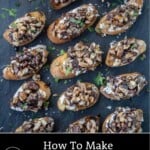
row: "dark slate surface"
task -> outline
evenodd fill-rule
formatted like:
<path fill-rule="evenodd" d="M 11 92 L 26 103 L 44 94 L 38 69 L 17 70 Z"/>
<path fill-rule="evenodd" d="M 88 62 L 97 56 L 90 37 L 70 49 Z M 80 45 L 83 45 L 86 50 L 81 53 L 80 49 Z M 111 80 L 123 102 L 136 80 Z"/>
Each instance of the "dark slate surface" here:
<path fill-rule="evenodd" d="M 136 23 L 125 33 L 120 36 L 113 36 L 101 37 L 94 32 L 87 31 L 79 37 L 68 43 L 60 45 L 55 45 L 50 42 L 47 37 L 46 32 L 47 28 L 49 24 L 63 13 L 85 3 L 92 3 L 96 5 L 100 13 L 101 14 L 112 9 L 112 7 L 121 2 L 117 0 L 108 0 L 113 3 L 109 9 L 105 3 L 102 4 L 100 0 L 81 0 L 61 10 L 56 11 L 51 9 L 49 5 L 49 0 L 35 0 L 31 2 L 27 0 L 0 0 L 0 7 L 3 8 L 13 8 L 17 9 L 17 17 L 11 17 L 7 15 L 4 20 L 0 15 L 0 126 L 1 132 L 13 132 L 24 120 L 28 120 L 29 118 L 33 118 L 47 116 L 52 116 L 55 120 L 55 132 L 64 132 L 68 124 L 78 119 L 87 115 L 95 115 L 100 114 L 101 118 L 101 125 L 107 115 L 114 111 L 115 107 L 120 106 L 128 106 L 143 109 L 144 115 L 143 132 L 149 132 L 149 92 L 147 92 L 148 86 L 144 89 L 140 95 L 133 98 L 129 100 L 117 102 L 118 101 L 111 101 L 101 96 L 98 102 L 93 107 L 86 110 L 77 112 L 73 112 L 67 111 L 62 113 L 56 108 L 57 97 L 52 96 L 50 99 L 50 105 L 48 111 L 42 110 L 37 113 L 25 112 L 18 112 L 10 110 L 9 106 L 10 100 L 18 88 L 24 81 L 9 81 L 3 80 L 2 75 L 2 70 L 5 65 L 9 63 L 11 56 L 15 55 L 16 49 L 7 43 L 2 37 L 3 32 L 12 21 L 16 18 L 22 16 L 27 12 L 36 10 L 40 10 L 44 11 L 47 17 L 47 21 L 45 30 L 42 33 L 34 42 L 30 43 L 27 47 L 38 44 L 42 43 L 48 46 L 55 46 L 57 50 L 51 51 L 50 52 L 49 60 L 48 65 L 59 53 L 62 48 L 66 50 L 68 46 L 73 45 L 77 42 L 84 39 L 88 39 L 90 41 L 94 41 L 100 44 L 102 48 L 105 53 L 104 59 L 109 47 L 109 43 L 113 41 L 122 39 L 126 36 L 130 37 L 134 37 L 144 39 L 148 46 L 149 38 L 149 29 L 148 25 L 149 3 L 148 5 L 149 0 L 145 0 L 144 7 L 141 15 L 138 19 Z M 105 74 L 109 74 L 116 75 L 124 73 L 137 71 L 145 75 L 148 80 L 149 78 L 148 70 L 149 68 L 149 48 L 147 46 L 146 57 L 143 61 L 139 58 L 134 62 L 130 65 L 118 68 L 107 68 L 104 64 L 102 67 L 98 67 L 95 72 L 89 72 L 85 74 L 71 80 L 67 80 L 67 83 L 63 81 L 56 83 L 50 74 L 48 69 L 44 68 L 40 71 L 41 76 L 43 80 L 49 83 L 53 93 L 61 94 L 65 89 L 73 84 L 78 80 L 93 82 L 93 80 L 96 76 L 99 71 Z M 5 13 L 1 8 L 0 13 L 1 14 Z M 107 109 L 108 105 L 112 107 L 112 109 Z"/>

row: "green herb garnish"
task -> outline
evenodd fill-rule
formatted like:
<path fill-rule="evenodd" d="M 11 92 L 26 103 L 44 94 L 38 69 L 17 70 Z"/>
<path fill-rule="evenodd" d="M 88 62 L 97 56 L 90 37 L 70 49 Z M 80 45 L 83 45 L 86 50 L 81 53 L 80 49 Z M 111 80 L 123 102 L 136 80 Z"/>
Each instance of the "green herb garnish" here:
<path fill-rule="evenodd" d="M 61 55 L 65 54 L 65 52 L 62 48 L 62 51 L 61 49 L 59 55 Z"/>
<path fill-rule="evenodd" d="M 72 68 L 71 67 L 67 67 L 65 73 L 66 76 L 70 74 L 72 72 Z"/>
<path fill-rule="evenodd" d="M 92 27 L 88 27 L 88 29 L 90 32 L 94 32 L 96 30 Z"/>
<path fill-rule="evenodd" d="M 84 22 L 81 20 L 79 20 L 74 18 L 70 18 L 70 21 L 73 23 L 80 25 L 80 27 L 83 27 L 84 26 Z"/>
<path fill-rule="evenodd" d="M 132 16 L 137 17 L 139 14 L 139 12 L 135 10 Z"/>
<path fill-rule="evenodd" d="M 17 26 L 18 25 L 14 22 L 10 25 L 12 28 L 16 28 Z"/>
<path fill-rule="evenodd" d="M 49 46 L 47 47 L 48 51 L 52 51 L 57 49 L 53 46 Z"/>
<path fill-rule="evenodd" d="M 94 82 L 97 86 L 101 86 L 106 85 L 106 78 L 100 73 L 98 73 L 98 74 L 94 80 Z"/>
<path fill-rule="evenodd" d="M 49 104 L 49 101 L 45 101 L 43 105 L 45 109 L 48 108 Z"/>
<path fill-rule="evenodd" d="M 64 84 L 67 84 L 69 82 L 66 80 L 65 79 Z"/>
<path fill-rule="evenodd" d="M 59 81 L 59 79 L 58 78 L 54 78 L 54 80 L 57 84 Z"/>
<path fill-rule="evenodd" d="M 16 9 L 12 9 L 3 8 L 1 9 L 5 11 L 10 15 L 8 16 L 16 17 L 17 10 Z"/>
<path fill-rule="evenodd" d="M 133 43 L 134 44 L 131 44 L 130 48 L 133 49 L 137 47 L 137 44 Z"/>
<path fill-rule="evenodd" d="M 146 55 L 144 54 L 140 56 L 141 61 L 142 61 L 146 59 Z"/>

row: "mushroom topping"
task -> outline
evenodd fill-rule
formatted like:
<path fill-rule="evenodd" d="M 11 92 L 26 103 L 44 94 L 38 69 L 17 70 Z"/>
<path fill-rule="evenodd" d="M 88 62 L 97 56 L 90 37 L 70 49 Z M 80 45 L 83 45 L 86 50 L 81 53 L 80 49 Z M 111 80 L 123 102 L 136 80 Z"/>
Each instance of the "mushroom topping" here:
<path fill-rule="evenodd" d="M 126 31 L 136 20 L 137 18 L 141 13 L 141 9 L 143 4 L 141 4 L 141 7 L 137 7 L 137 6 L 131 3 L 126 3 L 128 4 L 121 5 L 111 11 L 103 17 L 102 18 L 98 24 L 96 28 L 96 31 L 99 33 L 107 34 L 111 35 L 115 35 Z"/>
<path fill-rule="evenodd" d="M 110 99 L 115 100 L 129 99 L 136 95 L 138 95 L 145 86 L 147 83 L 147 82 L 144 76 L 138 73 L 131 73 L 127 74 L 123 74 L 115 77 L 107 77 L 107 82 L 106 86 L 102 86 L 100 89 L 101 93 L 105 96 Z"/>
<path fill-rule="evenodd" d="M 106 133 L 141 133 L 142 131 L 141 125 L 143 121 L 143 111 L 140 109 L 131 108 L 127 107 L 126 108 L 122 107 L 117 107 L 119 108 L 116 108 L 115 112 L 114 112 L 108 116 L 104 122 L 102 129 L 103 132 Z"/>
<path fill-rule="evenodd" d="M 26 77 L 24 76 L 29 76 L 37 73 L 42 67 L 46 62 L 47 61 L 47 57 L 48 53 L 46 50 L 46 46 L 42 45 L 37 45 L 37 46 L 30 48 L 24 48 L 22 53 L 17 53 L 15 57 L 12 57 L 11 64 L 10 63 L 11 71 L 12 73 L 19 78 Z M 47 54 L 45 54 L 46 52 Z"/>
<path fill-rule="evenodd" d="M 100 46 L 94 42 L 89 45 L 90 44 L 85 44 L 82 42 L 78 42 L 74 47 L 70 47 L 68 50 L 67 54 L 68 58 L 66 59 L 62 65 L 63 65 L 63 69 L 66 74 L 71 73 L 75 74 L 77 77 L 80 74 L 84 73 L 90 70 L 95 70 L 95 69 L 98 65 L 102 63 L 102 53 L 104 53 L 100 50 Z"/>
<path fill-rule="evenodd" d="M 55 5 L 59 5 L 65 3 L 70 2 L 70 3 L 75 1 L 77 0 L 51 0 L 53 4 L 54 2 Z"/>
<path fill-rule="evenodd" d="M 29 121 L 25 121 L 21 126 L 17 128 L 15 132 L 18 133 L 22 133 L 20 132 L 25 133 L 33 133 L 48 132 L 52 132 L 54 127 L 54 119 L 50 117 L 42 117 L 44 118 L 39 118 L 32 120 L 31 118 Z"/>
<path fill-rule="evenodd" d="M 73 133 L 94 133 L 98 132 L 99 128 L 99 117 L 95 116 L 89 116 L 85 117 L 69 125 L 68 130 L 67 128 L 66 132 Z"/>
<path fill-rule="evenodd" d="M 144 41 L 133 38 L 128 38 L 130 39 L 125 39 L 115 43 L 112 43 L 110 46 L 109 52 L 108 52 L 106 60 L 106 64 L 111 67 L 115 67 L 122 66 L 126 65 L 132 62 L 141 54 L 146 50 L 146 43 Z"/>
<path fill-rule="evenodd" d="M 92 106 L 97 102 L 99 97 L 99 93 L 98 89 L 94 84 L 88 83 L 77 82 L 77 83 L 69 88 L 59 97 L 58 102 L 58 108 L 62 111 L 66 110 L 77 111 L 82 110 L 88 108 Z"/>
<path fill-rule="evenodd" d="M 25 45 L 27 43 L 28 43 L 34 39 L 40 34 L 43 29 L 45 25 L 45 15 L 41 12 L 32 12 L 30 13 L 24 14 L 26 15 L 16 20 L 12 23 L 9 26 L 9 36 L 8 34 L 10 42 L 11 43 L 16 46 Z M 35 16 L 33 15 L 34 13 L 35 15 Z M 41 14 L 41 19 L 40 17 Z M 35 14 L 37 13 L 37 15 Z"/>
<path fill-rule="evenodd" d="M 46 86 L 44 82 L 40 81 L 29 81 L 25 83 L 17 90 L 17 91 L 13 98 L 12 102 L 11 103 L 11 109 L 18 111 L 31 111 L 36 112 L 40 109 L 44 107 L 48 107 L 49 106 L 45 104 L 48 103 L 48 99 L 50 95 L 50 91 L 49 87 Z M 44 89 L 45 88 L 47 89 Z"/>
<path fill-rule="evenodd" d="M 62 16 L 59 20 L 55 22 L 54 29 L 53 31 L 55 32 L 54 34 L 58 39 L 69 40 L 80 35 L 87 27 L 88 26 L 93 22 L 98 15 L 98 11 L 96 9 L 92 4 L 87 4 L 89 5 L 82 6 L 75 9 L 63 15 Z"/>

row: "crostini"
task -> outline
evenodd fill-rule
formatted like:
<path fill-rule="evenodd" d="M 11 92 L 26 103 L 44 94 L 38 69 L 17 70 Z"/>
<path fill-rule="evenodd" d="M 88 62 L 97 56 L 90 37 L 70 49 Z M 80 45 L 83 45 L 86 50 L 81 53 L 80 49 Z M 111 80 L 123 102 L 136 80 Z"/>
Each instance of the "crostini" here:
<path fill-rule="evenodd" d="M 142 128 L 141 125 L 144 120 L 143 117 L 143 111 L 140 109 L 131 108 L 127 107 L 126 108 L 122 107 L 117 107 L 115 111 L 106 118 L 102 126 L 102 132 L 105 133 L 140 133 L 142 132 Z"/>
<path fill-rule="evenodd" d="M 69 110 L 72 111 L 77 111 L 86 109 L 93 106 L 98 100 L 99 98 L 99 91 L 97 87 L 94 84 L 85 82 L 77 82 L 77 83 L 70 87 L 64 92 L 62 93 L 57 102 L 58 109 L 61 111 Z"/>
<path fill-rule="evenodd" d="M 26 79 L 32 76 L 38 72 L 47 61 L 48 53 L 48 52 L 45 45 L 39 45 L 29 48 L 24 48 L 22 52 L 18 52 L 15 57 L 13 57 L 10 63 L 11 64 L 4 68 L 3 73 L 3 77 L 8 80 L 21 80 Z"/>
<path fill-rule="evenodd" d="M 100 89 L 101 94 L 102 94 L 107 98 L 113 100 L 118 100 L 129 99 L 139 94 L 145 86 L 147 83 L 147 82 L 144 76 L 139 73 L 133 72 L 135 73 L 130 73 L 119 75 L 115 77 L 107 77 L 106 81 L 106 85 L 105 86 L 101 86 Z"/>
<path fill-rule="evenodd" d="M 37 118 L 32 120 L 31 118 L 29 121 L 24 121 L 22 125 L 18 127 L 15 131 L 17 133 L 35 133 L 48 132 L 52 132 L 54 128 L 54 119 L 50 117 L 43 117 L 41 118 Z"/>
<path fill-rule="evenodd" d="M 10 108 L 14 110 L 22 112 L 23 111 L 31 111 L 36 112 L 41 109 L 44 108 L 46 109 L 48 106 L 49 102 L 48 100 L 51 95 L 51 91 L 49 87 L 42 81 L 34 81 L 30 80 L 32 81 L 28 81 L 24 83 L 23 83 L 14 95 L 10 104 Z"/>
<path fill-rule="evenodd" d="M 70 41 L 76 37 L 77 37 L 82 33 L 88 28 L 94 24 L 98 16 L 98 12 L 95 7 L 94 5 L 90 4 L 85 4 L 81 6 L 70 11 L 63 15 L 52 23 L 49 27 L 47 33 L 49 40 L 56 44 L 60 44 L 65 43 L 69 41 Z"/>
<path fill-rule="evenodd" d="M 85 117 L 80 119 L 75 122 L 70 124 L 68 128 L 67 127 L 66 132 L 73 133 L 95 133 L 99 131 L 99 127 L 100 123 L 99 122 L 100 120 L 98 116 L 87 116 Z"/>
<path fill-rule="evenodd" d="M 63 8 L 76 1 L 78 0 L 50 0 L 50 5 L 51 3 L 52 8 L 57 10 Z"/>
<path fill-rule="evenodd" d="M 88 44 L 81 42 L 80 42 L 71 47 L 69 47 L 68 51 L 62 55 L 56 58 L 52 63 L 50 67 L 50 71 L 53 77 L 59 79 L 67 79 L 72 78 L 79 75 L 91 70 L 91 71 L 95 70 L 96 67 L 102 63 L 102 53 L 103 53 L 100 48 L 100 45 L 97 44 L 93 42 L 93 43 Z"/>
<path fill-rule="evenodd" d="M 117 67 L 127 65 L 134 61 L 139 55 L 143 54 L 146 50 L 146 43 L 142 40 L 134 38 L 127 38 L 129 39 L 125 39 L 115 43 L 110 44 L 110 48 L 107 54 L 106 60 L 105 62 L 107 66 L 112 67 Z"/>
<path fill-rule="evenodd" d="M 45 25 L 46 19 L 45 14 L 43 12 L 39 11 L 35 11 L 35 12 L 26 13 L 23 17 L 17 19 L 9 25 L 8 29 L 4 32 L 3 37 L 11 44 L 15 46 L 22 46 L 27 44 L 33 41 L 42 31 Z"/>
<path fill-rule="evenodd" d="M 130 28 L 134 23 L 137 19 L 140 14 L 141 14 L 141 10 L 143 5 L 143 0 L 130 0 L 125 4 L 121 5 L 109 12 L 104 16 L 102 17 L 96 26 L 95 30 L 96 30 L 97 33 L 107 35 L 116 35 L 124 32 Z"/>

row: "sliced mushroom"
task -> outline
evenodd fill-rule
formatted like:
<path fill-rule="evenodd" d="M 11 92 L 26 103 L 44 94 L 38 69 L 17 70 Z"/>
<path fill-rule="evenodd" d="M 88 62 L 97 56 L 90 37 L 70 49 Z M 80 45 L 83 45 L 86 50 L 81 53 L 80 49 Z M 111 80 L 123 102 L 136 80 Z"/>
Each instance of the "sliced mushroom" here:
<path fill-rule="evenodd" d="M 102 94 L 109 99 L 114 100 L 118 100 L 129 99 L 139 94 L 145 86 L 147 83 L 147 82 L 144 76 L 139 73 L 138 73 L 134 72 L 136 73 L 131 73 L 119 75 L 115 77 L 107 77 L 107 82 L 106 86 L 102 86 L 100 89 L 101 94 Z"/>
<path fill-rule="evenodd" d="M 106 118 L 103 124 L 102 128 L 102 132 L 105 133 L 140 133 L 142 132 L 142 128 L 141 125 L 144 120 L 143 117 L 143 111 L 140 109 L 131 108 L 127 107 L 117 107 L 115 111 Z"/>
<path fill-rule="evenodd" d="M 17 128 L 15 132 L 18 133 L 35 133 L 48 132 L 52 132 L 54 128 L 54 119 L 50 117 L 45 117 L 41 118 L 37 118 L 32 120 L 31 118 L 29 121 L 24 121 L 22 125 L 21 126 Z"/>
<path fill-rule="evenodd" d="M 61 95 L 58 100 L 57 105 L 59 110 L 64 111 L 66 110 L 75 111 L 83 110 L 93 106 L 98 100 L 99 96 L 99 91 L 97 87 L 93 84 L 84 82 L 77 82 L 76 84 L 70 87 L 64 92 Z"/>

